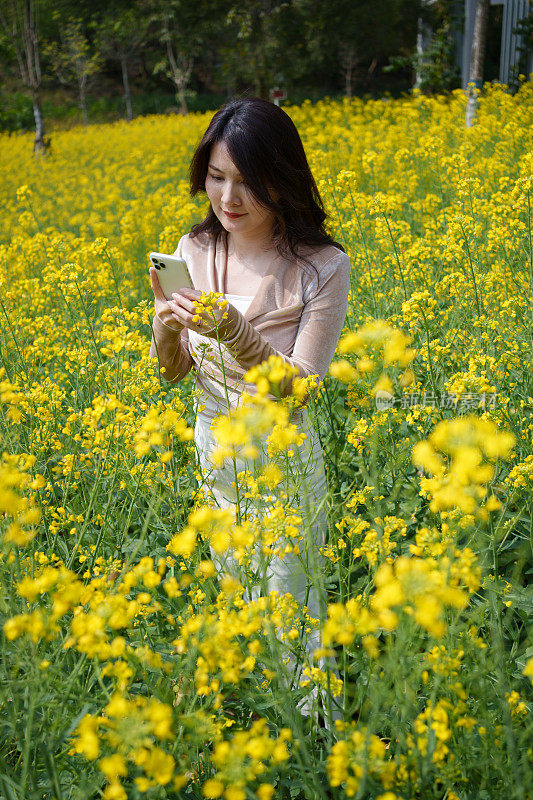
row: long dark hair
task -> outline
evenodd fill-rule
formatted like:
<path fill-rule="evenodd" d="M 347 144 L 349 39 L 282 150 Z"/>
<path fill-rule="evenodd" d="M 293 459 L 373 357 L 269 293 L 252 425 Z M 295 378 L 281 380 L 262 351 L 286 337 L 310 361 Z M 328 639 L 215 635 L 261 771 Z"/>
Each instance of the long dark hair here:
<path fill-rule="evenodd" d="M 319 192 L 309 166 L 299 134 L 292 120 L 279 106 L 258 98 L 244 98 L 229 102 L 215 114 L 193 156 L 190 167 L 190 190 L 192 196 L 204 190 L 211 148 L 215 143 L 222 142 L 226 145 L 230 156 L 256 200 L 274 213 L 274 243 L 279 253 L 299 258 L 298 245 L 318 246 L 331 245 L 344 249 L 326 233 L 324 225 L 326 215 Z M 216 236 L 227 233 L 210 206 L 206 219 L 192 228 L 191 237 L 205 232 Z M 269 189 L 273 191 L 276 201 L 270 196 Z"/>

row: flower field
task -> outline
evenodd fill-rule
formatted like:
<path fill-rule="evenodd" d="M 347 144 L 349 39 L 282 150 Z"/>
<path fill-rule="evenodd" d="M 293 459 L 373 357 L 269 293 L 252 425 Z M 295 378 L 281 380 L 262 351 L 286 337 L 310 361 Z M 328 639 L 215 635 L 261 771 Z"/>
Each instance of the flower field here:
<path fill-rule="evenodd" d="M 532 613 L 533 365 L 533 84 L 525 82 L 515 96 L 496 86 L 486 89 L 474 128 L 464 129 L 465 95 L 306 104 L 288 109 L 301 134 L 330 217 L 330 230 L 350 255 L 353 275 L 346 326 L 329 374 L 309 405 L 326 461 L 328 534 L 316 580 L 328 598 L 321 620 L 313 617 L 289 595 L 261 594 L 261 575 L 274 555 L 298 554 L 308 533 L 291 497 L 281 490 L 282 478 L 297 458 L 300 439 L 290 415 L 302 396 L 273 401 L 285 370 L 274 359 L 250 372 L 258 393 L 217 427 L 220 460 L 253 451 L 259 437 L 267 437 L 270 460 L 260 472 L 238 475 L 240 502 L 234 513 L 210 504 L 208 481 L 197 470 L 193 435 L 195 388 L 192 374 L 178 385 L 166 383 L 149 355 L 153 302 L 148 279 L 148 251 L 173 252 L 181 235 L 203 216 L 206 201 L 189 199 L 188 161 L 211 115 L 165 116 L 54 133 L 50 153 L 35 160 L 29 135 L 1 136 L 0 289 L 0 800 L 160 800 L 164 798 L 424 800 L 533 799 Z M 209 550 L 238 560 L 239 578 L 216 570 Z M 309 660 L 304 642 L 319 630 L 322 647 Z M 301 714 L 301 705 L 320 701 L 321 713 Z M 259 513 L 248 513 L 252 497 L 262 497 Z"/>

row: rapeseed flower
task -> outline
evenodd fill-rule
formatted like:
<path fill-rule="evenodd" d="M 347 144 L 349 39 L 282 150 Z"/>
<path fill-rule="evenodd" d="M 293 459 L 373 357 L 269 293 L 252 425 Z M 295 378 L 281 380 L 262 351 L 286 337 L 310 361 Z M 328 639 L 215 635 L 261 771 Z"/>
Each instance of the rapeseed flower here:
<path fill-rule="evenodd" d="M 231 417 L 218 420 L 217 464 L 235 462 L 236 513 L 213 507 L 208 478 L 198 472 L 192 438 L 194 375 L 171 385 L 148 356 L 153 305 L 146 278 L 148 251 L 173 252 L 181 236 L 206 213 L 205 199 L 189 197 L 186 165 L 211 115 L 156 116 L 92 127 L 90 137 L 78 130 L 55 131 L 53 152 L 36 164 L 26 135 L 3 137 L 3 209 L 0 215 L 1 301 L 0 437 L 0 571 L 4 595 L 3 666 L 9 700 L 1 727 L 15 782 L 54 794 L 53 770 L 79 794 L 85 779 L 109 800 L 145 793 L 189 793 L 237 800 L 253 794 L 265 800 L 300 784 L 309 795 L 329 776 L 342 794 L 362 792 L 383 800 L 427 794 L 427 787 L 454 800 L 482 782 L 513 798 L 531 772 L 525 693 L 533 669 L 518 638 L 527 609 L 522 554 L 531 490 L 531 290 L 532 84 L 525 82 L 516 94 L 498 86 L 485 87 L 476 128 L 463 131 L 464 94 L 324 102 L 285 107 L 300 131 L 324 202 L 331 235 L 345 246 L 353 266 L 346 327 L 329 374 L 337 380 L 299 379 L 283 359 L 273 358 L 245 375 L 250 393 Z M 304 558 L 309 529 L 286 479 L 298 460 L 300 435 L 295 425 L 305 403 L 320 433 L 326 461 L 328 534 L 321 547 L 318 575 L 330 602 L 318 621 L 290 595 L 257 596 L 262 574 L 275 559 Z M 313 721 L 302 722 L 297 705 L 310 686 L 341 691 L 345 708 L 359 723 L 336 726 L 337 743 L 316 746 Z M 500 646 L 489 633 L 503 623 L 510 685 L 498 695 Z M 306 658 L 305 638 L 317 634 L 317 658 L 336 659 L 339 675 Z M 54 731 L 69 730 L 79 717 L 70 755 L 53 748 Z M 224 314 L 216 296 L 205 293 L 197 317 Z M 210 556 L 234 561 L 234 575 L 222 573 Z M 506 770 L 511 742 L 514 770 Z"/>

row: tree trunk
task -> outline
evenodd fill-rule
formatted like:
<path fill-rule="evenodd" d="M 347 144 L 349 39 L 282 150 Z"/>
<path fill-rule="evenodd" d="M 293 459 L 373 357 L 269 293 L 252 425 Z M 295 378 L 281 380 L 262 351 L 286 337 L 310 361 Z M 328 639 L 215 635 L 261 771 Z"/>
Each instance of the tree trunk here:
<path fill-rule="evenodd" d="M 483 81 L 483 70 L 486 46 L 486 39 L 488 24 L 490 0 L 478 0 L 476 11 L 470 66 L 467 107 L 466 112 L 466 127 L 471 127 L 475 120 L 478 102 L 478 93 L 482 89 Z"/>
<path fill-rule="evenodd" d="M 352 47 L 350 45 L 347 50 L 345 58 L 345 96 L 350 100 L 352 96 L 352 84 L 353 70 L 355 63 L 354 52 Z"/>
<path fill-rule="evenodd" d="M 185 115 L 188 113 L 188 109 L 186 101 L 185 87 L 184 82 L 180 82 L 177 88 L 177 93 L 179 101 L 180 114 Z"/>
<path fill-rule="evenodd" d="M 79 98 L 80 108 L 82 112 L 83 123 L 86 128 L 88 125 L 88 117 L 86 101 L 85 87 L 80 86 L 79 91 Z"/>
<path fill-rule="evenodd" d="M 260 59 L 257 59 L 254 69 L 254 95 L 262 99 L 268 100 L 270 96 L 270 83 L 268 73 L 263 67 L 263 64 L 257 63 Z"/>
<path fill-rule="evenodd" d="M 269 100 L 270 96 L 270 88 L 269 84 L 268 79 L 265 75 L 260 75 L 258 82 L 258 87 L 257 96 L 265 100 Z"/>
<path fill-rule="evenodd" d="M 33 112 L 34 110 L 35 128 L 34 152 L 43 152 L 47 146 L 44 136 L 44 125 L 40 99 L 40 95 L 37 89 L 32 92 Z"/>
<path fill-rule="evenodd" d="M 368 87 L 369 82 L 371 77 L 375 70 L 378 64 L 378 61 L 376 57 L 373 57 L 372 61 L 367 71 L 366 76 L 365 83 L 365 87 Z"/>
<path fill-rule="evenodd" d="M 133 118 L 130 88 L 129 81 L 126 58 L 121 58 L 122 77 L 123 79 L 124 94 L 126 109 L 126 119 L 130 122 Z"/>
<path fill-rule="evenodd" d="M 177 96 L 180 106 L 180 113 L 184 115 L 188 113 L 185 90 L 189 80 L 193 65 L 193 58 L 190 56 L 185 64 L 185 56 L 180 55 L 178 50 L 175 55 L 170 38 L 169 36 L 167 39 L 167 55 L 171 70 L 171 78 L 176 88 Z"/>
<path fill-rule="evenodd" d="M 234 95 L 234 83 L 233 78 L 228 75 L 227 79 L 226 80 L 226 91 L 227 99 L 228 101 L 232 99 Z"/>
<path fill-rule="evenodd" d="M 417 41 L 416 45 L 417 53 L 417 63 L 414 87 L 419 89 L 422 83 L 421 62 L 424 55 L 424 38 L 423 34 L 424 28 L 422 17 L 419 17 L 417 23 Z"/>

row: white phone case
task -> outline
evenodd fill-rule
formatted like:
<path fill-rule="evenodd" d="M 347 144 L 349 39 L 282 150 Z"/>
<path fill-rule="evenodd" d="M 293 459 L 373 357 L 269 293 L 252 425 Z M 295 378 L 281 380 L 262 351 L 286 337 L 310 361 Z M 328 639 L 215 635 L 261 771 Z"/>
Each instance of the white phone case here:
<path fill-rule="evenodd" d="M 172 293 L 183 287 L 194 288 L 188 270 L 185 260 L 176 256 L 154 252 L 149 253 L 150 261 L 157 271 L 159 281 L 164 294 L 167 300 L 171 298 Z"/>

